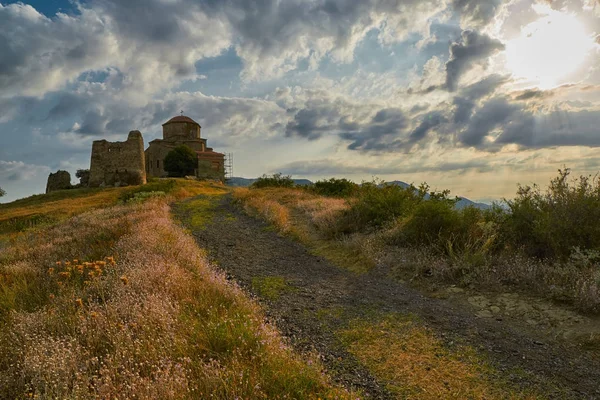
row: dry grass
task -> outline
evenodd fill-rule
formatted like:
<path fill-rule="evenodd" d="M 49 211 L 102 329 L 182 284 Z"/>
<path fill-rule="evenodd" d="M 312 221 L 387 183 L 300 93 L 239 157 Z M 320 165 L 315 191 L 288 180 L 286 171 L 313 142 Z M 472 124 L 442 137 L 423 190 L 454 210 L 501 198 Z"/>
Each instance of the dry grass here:
<path fill-rule="evenodd" d="M 357 320 L 339 334 L 352 353 L 371 370 L 374 375 L 385 382 L 388 389 L 400 399 L 520 399 L 537 398 L 533 395 L 520 393 L 499 382 L 490 375 L 494 371 L 486 362 L 479 357 L 473 349 L 466 346 L 456 346 L 450 350 L 428 329 L 421 326 L 411 318 L 389 315 L 378 322 Z"/>
<path fill-rule="evenodd" d="M 249 213 L 258 214 L 264 218 L 267 221 L 275 226 L 279 231 L 284 233 L 289 231 L 291 225 L 289 209 L 277 201 L 269 198 L 269 193 L 274 190 L 269 190 L 261 191 L 259 196 L 255 195 L 259 192 L 244 188 L 234 190 L 234 197 L 244 205 L 245 210 Z M 285 189 L 280 189 L 281 191 Z"/>
<path fill-rule="evenodd" d="M 28 235 L 21 235 L 5 246 L 0 258 L 0 398 L 62 398 L 166 399 L 207 398 L 228 399 L 315 398 L 351 398 L 348 393 L 331 385 L 316 360 L 309 366 L 286 346 L 275 330 L 265 323 L 261 310 L 243 292 L 210 266 L 192 238 L 172 222 L 165 199 L 151 199 L 143 203 L 133 203 L 87 212 Z M 185 189 L 196 193 L 201 190 L 195 186 Z"/>
<path fill-rule="evenodd" d="M 334 264 L 358 273 L 364 273 L 374 266 L 378 245 L 372 240 L 363 240 L 362 234 L 341 239 L 333 238 L 334 221 L 348 205 L 345 200 L 328 198 L 313 194 L 301 189 L 274 188 L 260 189 L 252 189 L 238 188 L 233 191 L 234 198 L 243 205 L 245 211 L 252 215 L 258 215 L 274 225 L 278 230 L 291 236 L 303 243 L 313 254 L 327 258 Z M 279 210 L 275 214 L 269 210 Z"/>

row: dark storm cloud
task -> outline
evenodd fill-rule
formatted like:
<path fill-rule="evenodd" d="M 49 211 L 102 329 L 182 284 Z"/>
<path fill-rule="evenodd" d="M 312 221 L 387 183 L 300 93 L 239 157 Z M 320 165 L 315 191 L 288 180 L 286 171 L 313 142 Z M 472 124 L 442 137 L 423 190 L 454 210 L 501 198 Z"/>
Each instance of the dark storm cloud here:
<path fill-rule="evenodd" d="M 286 137 L 296 136 L 312 140 L 320 138 L 325 135 L 337 135 L 343 140 L 349 142 L 348 149 L 366 151 L 394 151 L 416 142 L 439 122 L 439 116 L 433 112 L 422 127 L 417 128 L 414 139 L 409 143 L 406 133 L 411 121 L 402 109 L 396 108 L 378 108 L 373 105 L 362 105 L 349 103 L 339 100 L 329 100 L 314 101 L 306 107 L 297 111 L 286 127 Z"/>
<path fill-rule="evenodd" d="M 490 56 L 499 51 L 504 49 L 505 47 L 501 42 L 487 35 L 472 31 L 467 30 L 462 32 L 461 42 L 452 43 L 450 47 L 450 58 L 446 65 L 446 78 L 445 87 L 450 91 L 455 91 L 462 76 L 474 65 L 478 63 L 485 63 Z"/>
<path fill-rule="evenodd" d="M 447 121 L 446 117 L 442 113 L 438 111 L 433 111 L 435 112 L 428 113 L 424 116 L 422 122 L 413 130 L 409 136 L 410 141 L 414 143 L 422 140 L 426 136 L 429 131 L 443 123 Z"/>
<path fill-rule="evenodd" d="M 478 101 L 483 98 L 491 94 L 508 81 L 507 77 L 496 74 L 492 74 L 478 82 L 466 87 L 460 91 L 458 95 L 454 97 L 453 102 L 455 107 L 454 112 L 453 121 L 458 124 L 463 124 L 469 121 Z"/>
<path fill-rule="evenodd" d="M 347 147 L 351 150 L 363 150 L 367 151 L 372 150 L 383 150 L 398 147 L 398 139 L 408 126 L 408 121 L 403 111 L 396 108 L 383 109 L 377 112 L 370 122 L 365 124 L 355 131 L 347 132 L 342 132 L 339 136 L 343 139 L 351 142 Z"/>
<path fill-rule="evenodd" d="M 474 116 L 470 119 L 466 130 L 460 133 L 458 138 L 462 144 L 468 147 L 482 147 L 484 144 L 483 139 L 495 128 L 505 123 L 519 108 L 518 106 L 511 104 L 504 98 L 495 98 L 486 102 L 482 107 L 478 109 Z"/>
<path fill-rule="evenodd" d="M 337 125 L 334 121 L 339 120 L 339 124 L 348 127 L 350 125 L 348 118 L 340 117 L 340 113 L 338 108 L 331 106 L 307 108 L 296 111 L 293 120 L 288 123 L 286 127 L 286 136 L 298 136 L 312 140 L 320 138 L 323 134 L 336 129 Z"/>
<path fill-rule="evenodd" d="M 577 146 L 600 147 L 600 136 L 597 131 L 600 124 L 600 109 L 573 111 L 567 102 L 558 104 L 551 110 L 539 110 L 535 112 L 524 108 L 518 103 L 512 103 L 510 97 L 493 97 L 476 110 L 473 116 L 462 130 L 457 134 L 458 144 L 467 147 L 474 147 L 484 151 L 498 151 L 503 145 L 513 144 L 518 145 L 520 149 L 535 148 L 548 148 L 562 146 Z"/>

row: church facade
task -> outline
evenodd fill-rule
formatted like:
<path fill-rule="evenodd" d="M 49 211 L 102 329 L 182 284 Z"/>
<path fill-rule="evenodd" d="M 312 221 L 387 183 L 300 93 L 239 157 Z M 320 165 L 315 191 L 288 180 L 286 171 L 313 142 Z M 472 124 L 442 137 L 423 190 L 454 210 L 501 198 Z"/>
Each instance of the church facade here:
<path fill-rule="evenodd" d="M 163 138 L 154 140 L 149 143 L 149 147 L 145 151 L 145 165 L 147 177 L 167 177 L 168 175 L 164 168 L 164 159 L 169 152 L 180 145 L 185 145 L 189 147 L 197 154 L 198 164 L 195 174 L 198 178 L 205 179 L 213 179 L 224 180 L 225 176 L 225 158 L 224 154 L 216 152 L 211 148 L 207 146 L 207 139 L 201 137 L 201 126 L 191 118 L 181 115 L 171 119 L 162 125 L 163 131 Z"/>

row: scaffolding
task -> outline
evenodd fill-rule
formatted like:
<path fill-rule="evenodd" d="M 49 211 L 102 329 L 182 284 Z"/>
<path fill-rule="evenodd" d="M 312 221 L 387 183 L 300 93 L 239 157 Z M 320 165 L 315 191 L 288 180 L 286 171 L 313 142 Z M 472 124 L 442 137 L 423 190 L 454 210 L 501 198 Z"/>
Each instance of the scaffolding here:
<path fill-rule="evenodd" d="M 227 181 L 233 178 L 233 153 L 226 153 L 225 156 L 224 166 L 225 174 L 225 180 Z"/>

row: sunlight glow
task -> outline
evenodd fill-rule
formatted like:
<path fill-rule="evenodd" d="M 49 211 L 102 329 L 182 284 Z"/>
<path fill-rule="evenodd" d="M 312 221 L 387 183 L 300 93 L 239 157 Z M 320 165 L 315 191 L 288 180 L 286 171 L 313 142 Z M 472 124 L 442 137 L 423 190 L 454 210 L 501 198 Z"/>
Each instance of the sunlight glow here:
<path fill-rule="evenodd" d="M 522 78 L 542 88 L 549 88 L 559 84 L 561 79 L 576 71 L 583 63 L 594 44 L 592 36 L 586 33 L 583 24 L 573 15 L 553 10 L 546 7 L 538 7 L 538 13 L 542 14 L 542 17 L 523 28 L 520 36 L 508 42 L 506 50 L 507 68 L 518 78 Z"/>

